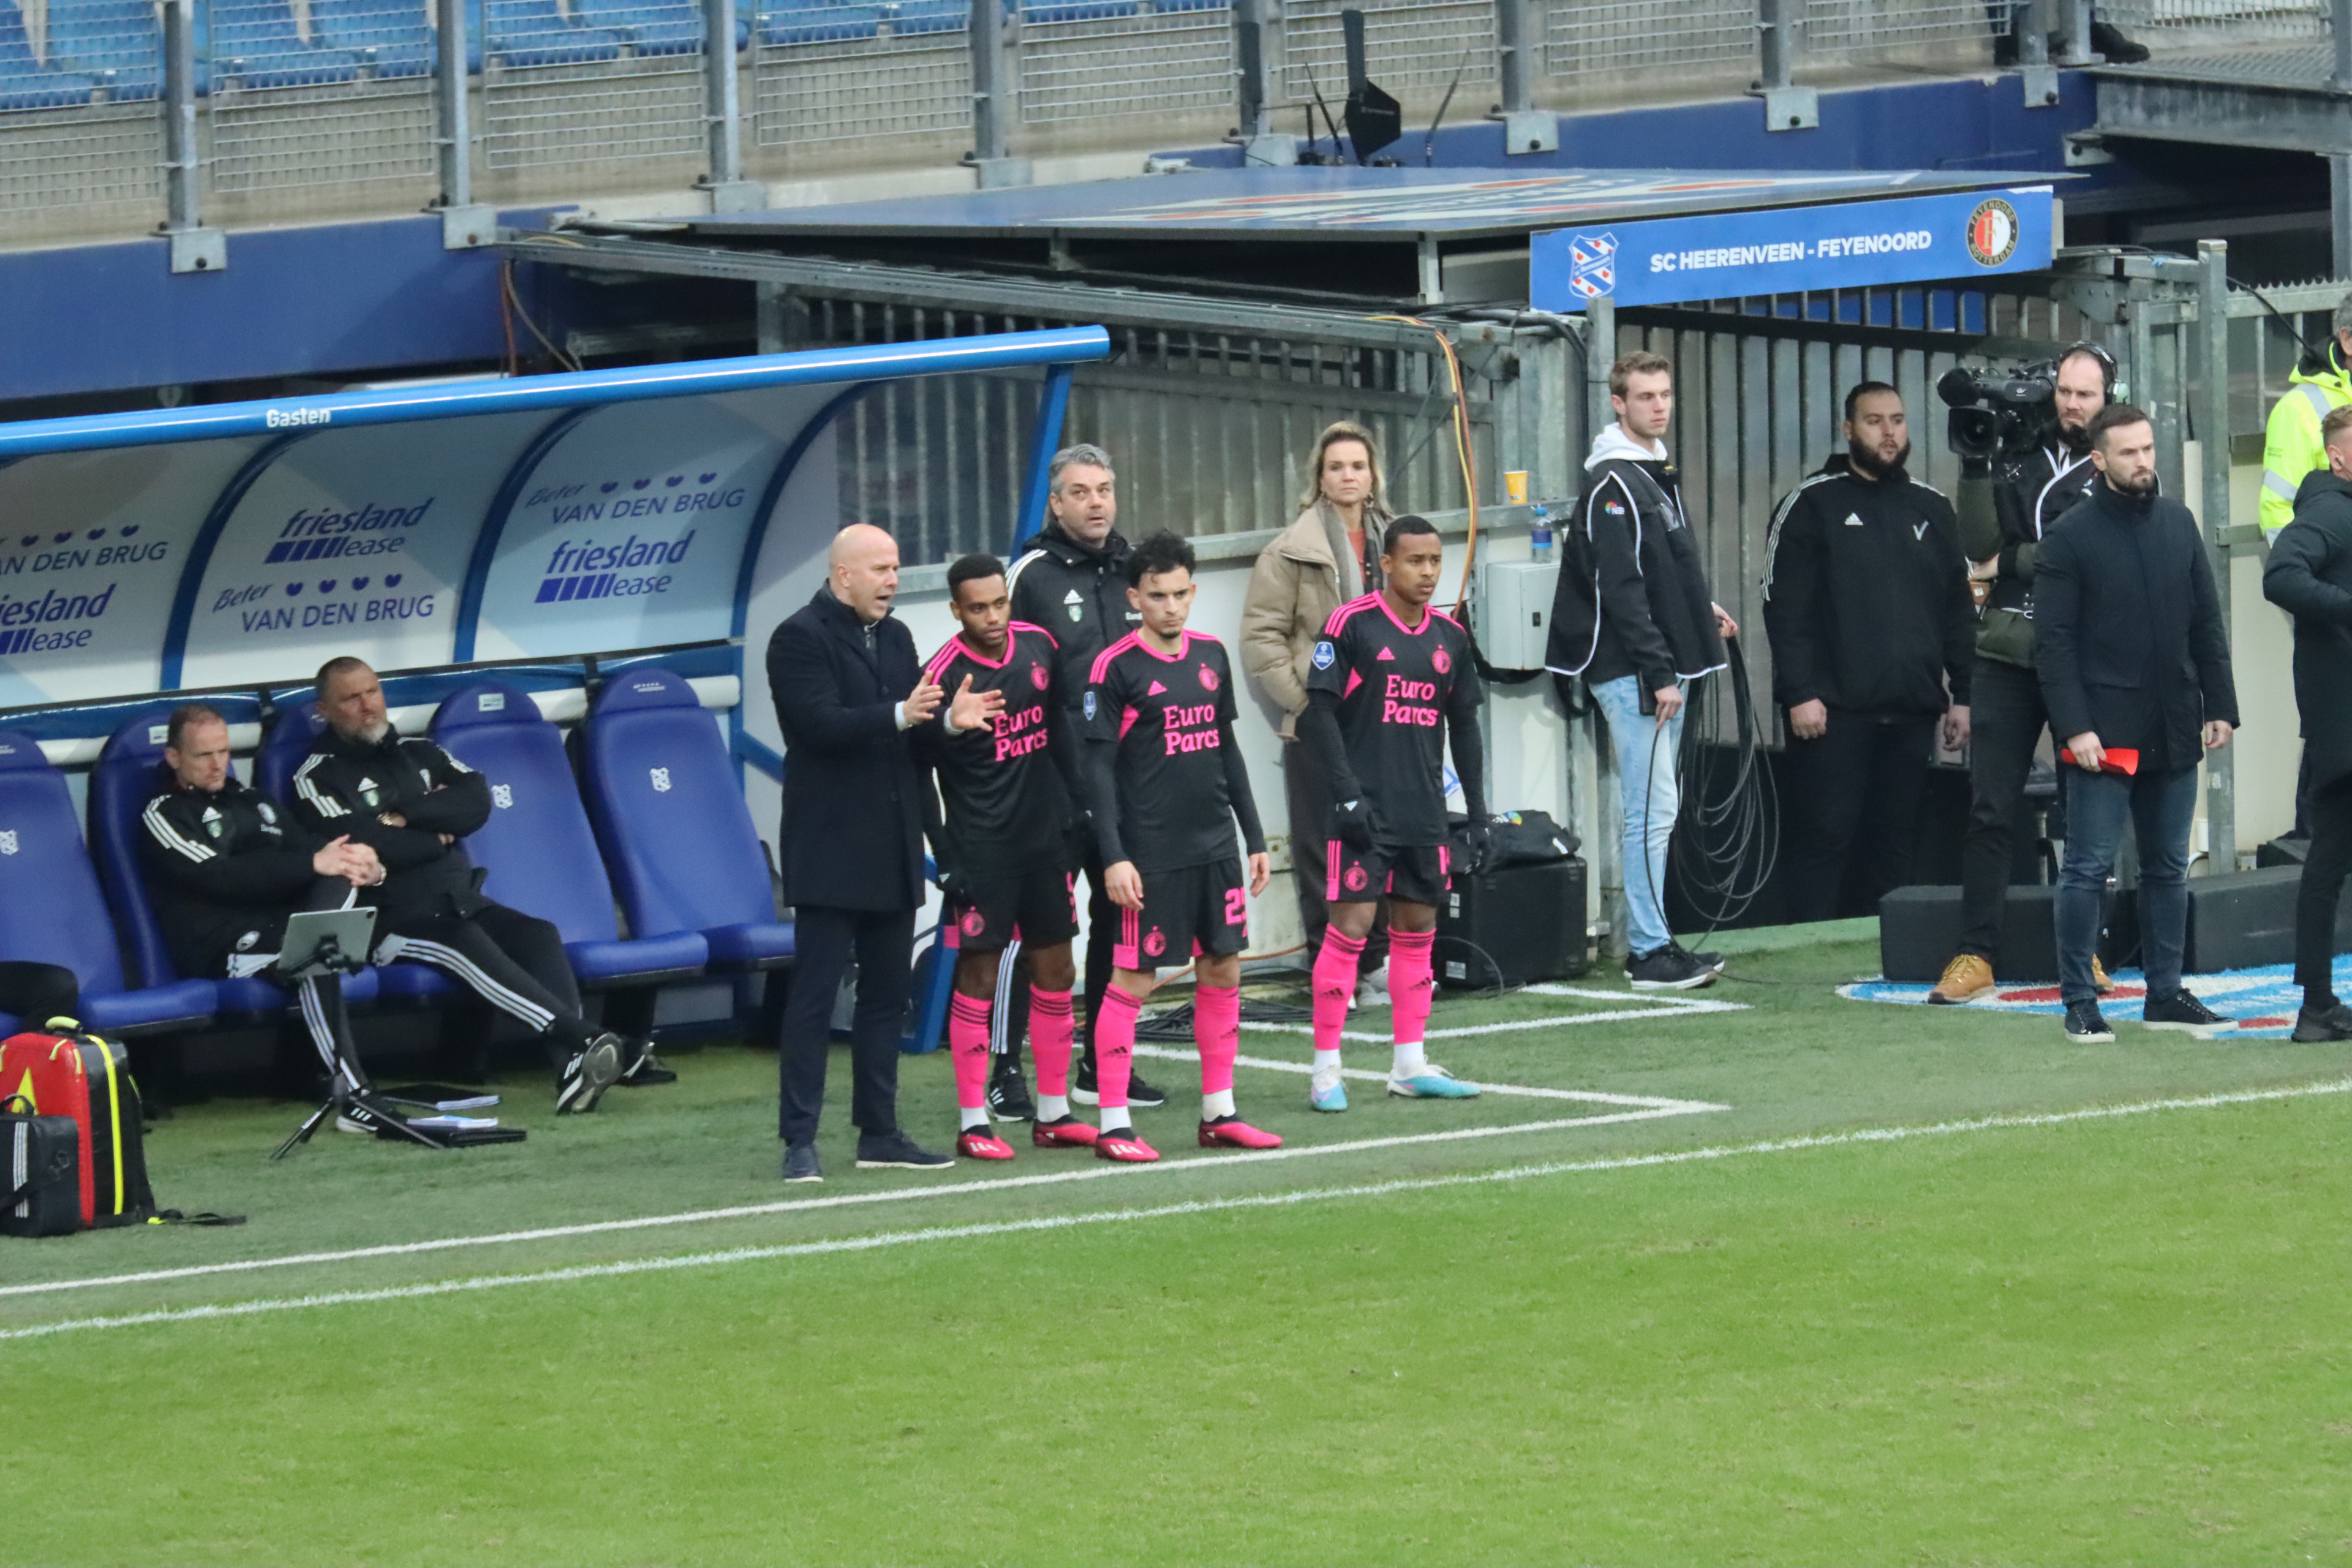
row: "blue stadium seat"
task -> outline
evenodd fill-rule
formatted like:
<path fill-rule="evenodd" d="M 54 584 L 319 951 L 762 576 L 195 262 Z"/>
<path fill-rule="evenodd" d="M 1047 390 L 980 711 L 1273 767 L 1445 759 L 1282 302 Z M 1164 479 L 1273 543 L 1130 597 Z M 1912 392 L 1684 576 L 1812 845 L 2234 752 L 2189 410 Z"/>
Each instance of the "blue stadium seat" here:
<path fill-rule="evenodd" d="M 382 0 L 311 0 L 310 12 L 314 40 L 331 47 L 371 58 L 380 79 L 404 79 L 432 75 L 436 56 L 435 29 L 426 24 L 424 7 L 415 5 L 388 5 Z"/>
<path fill-rule="evenodd" d="M 164 729 L 173 704 L 163 704 L 131 718 L 108 742 L 89 780 L 89 841 L 100 879 L 113 913 L 121 947 L 143 985 L 160 988 L 181 980 L 170 959 L 142 867 L 139 842 L 145 831 L 139 817 L 154 790 L 163 760 Z M 292 992 L 266 978 L 255 977 L 214 980 L 219 1013 L 238 1017 L 274 1017 L 292 1005 Z M 378 994 L 374 970 L 348 977 L 343 987 L 346 1003 L 360 1005 Z M 226 715 L 236 722 L 245 715 L 229 710 Z"/>
<path fill-rule="evenodd" d="M 1023 7 L 1022 16 L 1024 20 L 1041 23 L 1061 23 L 1097 20 L 1135 16 L 1140 8 L 1133 0 L 1076 0 L 1076 3 L 1027 5 Z M 1155 4 L 1155 11 L 1169 8 Z"/>
<path fill-rule="evenodd" d="M 632 43 L 639 56 L 666 56 L 691 53 L 699 48 L 707 28 L 698 7 L 688 4 L 651 5 L 629 0 L 574 0 L 572 16 L 583 26 L 604 29 Z"/>
<path fill-rule="evenodd" d="M 161 83 L 160 26 L 153 0 L 53 0 L 48 12 L 47 47 L 50 65 L 60 69 L 100 79 L 113 100 L 145 100 L 159 96 Z"/>
<path fill-rule="evenodd" d="M 779 967 L 793 952 L 792 926 L 778 920 L 765 858 L 719 728 L 686 681 L 667 670 L 645 668 L 610 679 L 594 699 L 584 731 L 584 766 L 590 811 L 631 929 L 644 937 L 698 931 L 708 941 L 711 970 L 739 972 Z"/>
<path fill-rule="evenodd" d="M 81 985 L 81 1022 L 97 1032 L 127 1036 L 198 1027 L 210 1024 L 218 1005 L 215 984 L 199 979 L 134 989 L 126 984 L 116 936 L 64 776 L 47 762 L 37 742 L 20 734 L 0 731 L 0 957 L 58 964 L 73 971 Z"/>
<path fill-rule="evenodd" d="M 0 0 L 0 112 L 77 106 L 89 102 L 96 83 L 86 74 L 53 69 L 33 54 L 21 13 L 15 0 Z"/>
<path fill-rule="evenodd" d="M 487 824 L 466 840 L 469 854 L 488 873 L 483 891 L 494 900 L 557 925 L 579 982 L 586 988 L 656 984 L 701 974 L 709 960 L 708 943 L 688 930 L 631 942 L 620 937 L 612 890 L 561 734 L 525 692 L 501 682 L 481 682 L 451 696 L 437 710 L 430 733 L 452 756 L 483 774 L 492 787 L 493 807 Z"/>
<path fill-rule="evenodd" d="M 761 10 L 759 19 L 760 39 L 765 45 L 781 46 L 850 41 L 876 37 L 884 7 L 876 4 L 817 4 Z"/>
<path fill-rule="evenodd" d="M 489 0 L 484 8 L 487 26 L 485 50 L 490 63 L 509 69 L 611 60 L 619 58 L 623 41 L 612 32 L 583 26 L 563 16 L 553 0 Z"/>
<path fill-rule="evenodd" d="M 969 25 L 970 6 L 961 0 L 897 0 L 882 8 L 894 34 L 900 36 L 916 36 L 960 31 Z M 1136 8 L 1131 2 L 1124 7 L 1130 13 Z"/>
<path fill-rule="evenodd" d="M 217 3 L 208 7 L 208 58 L 214 84 L 226 78 L 235 79 L 243 89 L 257 89 L 346 82 L 358 77 L 357 58 L 343 50 L 320 47 L 302 39 L 287 0 L 234 0 L 234 4 Z"/>

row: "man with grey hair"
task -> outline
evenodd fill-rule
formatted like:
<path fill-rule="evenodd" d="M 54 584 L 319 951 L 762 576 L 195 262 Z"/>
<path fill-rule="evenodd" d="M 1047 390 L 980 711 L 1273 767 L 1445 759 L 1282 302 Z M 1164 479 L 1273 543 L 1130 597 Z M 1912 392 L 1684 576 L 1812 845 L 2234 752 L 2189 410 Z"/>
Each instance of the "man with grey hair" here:
<path fill-rule="evenodd" d="M 1008 574 L 1013 619 L 1044 627 L 1057 643 L 1062 689 L 1074 705 L 1086 690 L 1096 658 L 1140 625 L 1140 615 L 1129 603 L 1125 567 L 1131 545 L 1117 530 L 1118 503 L 1112 458 L 1098 446 L 1080 442 L 1056 452 L 1049 466 L 1048 518 L 1039 532 L 1024 545 Z M 1107 897 L 1100 857 L 1091 840 L 1083 847 L 1089 897 L 1085 972 L 1087 1012 L 1083 1052 L 1070 1097 L 1081 1105 L 1096 1104 L 1094 1021 L 1111 979 L 1111 940 L 1120 911 Z M 1030 1099 L 1021 1081 L 1017 1047 L 1026 1011 L 1015 1005 L 996 1009 L 998 1036 L 990 1105 L 1003 1119 L 1026 1119 Z M 1010 983 L 1018 946 L 1007 949 L 999 993 L 1016 1004 L 1028 988 Z M 1138 1079 L 1130 1079 L 1129 1104 L 1154 1107 L 1164 1103 L 1164 1094 Z"/>
<path fill-rule="evenodd" d="M 2293 520 L 2298 489 L 2306 475 L 2329 468 L 2321 423 L 2332 409 L 2352 405 L 2352 294 L 2347 294 L 2334 310 L 2331 341 L 2306 354 L 2289 379 L 2289 390 L 2273 407 L 2267 422 L 2258 521 L 2267 542 L 2273 539 Z"/>

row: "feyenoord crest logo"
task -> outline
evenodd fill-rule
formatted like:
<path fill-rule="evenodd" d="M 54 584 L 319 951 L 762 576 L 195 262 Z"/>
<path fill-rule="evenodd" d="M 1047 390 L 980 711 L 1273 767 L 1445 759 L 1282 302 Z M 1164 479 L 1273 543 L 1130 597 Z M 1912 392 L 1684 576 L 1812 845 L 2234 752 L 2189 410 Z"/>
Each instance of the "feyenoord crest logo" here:
<path fill-rule="evenodd" d="M 1050 678 L 1046 669 L 1042 666 L 1031 666 L 1030 675 L 1033 685 L 1038 690 L 1045 690 L 1050 683 Z"/>
<path fill-rule="evenodd" d="M 1452 661 L 1449 654 L 1443 647 L 1433 652 L 1432 658 L 1433 668 L 1440 674 L 1444 674 L 1450 670 Z"/>
<path fill-rule="evenodd" d="M 976 937 L 983 932 L 985 925 L 984 918 L 980 910 L 974 909 L 966 910 L 960 922 L 962 931 L 966 935 Z"/>
<path fill-rule="evenodd" d="M 1219 680 L 1215 671 L 1204 663 L 1199 669 L 1199 679 L 1203 689 L 1213 691 L 1218 689 Z"/>
<path fill-rule="evenodd" d="M 650 782 L 656 792 L 666 793 L 671 790 L 672 786 L 668 769 L 665 767 L 654 767 L 649 770 Z"/>
<path fill-rule="evenodd" d="M 1367 885 L 1368 879 L 1363 868 L 1360 866 L 1350 866 L 1345 874 L 1344 882 L 1349 891 L 1362 891 Z"/>
<path fill-rule="evenodd" d="M 1146 938 L 1143 944 L 1144 952 L 1149 955 L 1156 957 L 1163 953 L 1166 948 L 1166 939 L 1160 931 L 1154 929 Z"/>
<path fill-rule="evenodd" d="M 2021 235 L 2021 223 L 2015 208 L 2004 199 L 1994 197 L 1980 202 L 1971 212 L 1966 230 L 1966 244 L 1971 258 L 1981 266 L 1991 267 L 2004 263 L 2015 252 Z"/>
<path fill-rule="evenodd" d="M 1571 277 L 1571 292 L 1586 300 L 1613 295 L 1618 243 L 1612 233 L 1594 236 L 1574 235 L 1570 242 Z"/>
<path fill-rule="evenodd" d="M 500 784 L 491 785 L 491 793 L 495 807 L 499 808 L 510 808 L 512 805 L 512 793 L 510 785 Z"/>

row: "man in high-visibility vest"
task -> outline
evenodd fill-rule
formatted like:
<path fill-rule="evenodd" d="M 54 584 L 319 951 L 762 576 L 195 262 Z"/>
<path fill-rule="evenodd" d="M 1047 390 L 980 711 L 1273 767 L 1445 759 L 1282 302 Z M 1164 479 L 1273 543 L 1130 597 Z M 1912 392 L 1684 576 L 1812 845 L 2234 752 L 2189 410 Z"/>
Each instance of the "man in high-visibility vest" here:
<path fill-rule="evenodd" d="M 2336 306 L 2332 320 L 2333 338 L 2319 356 L 2307 355 L 2290 377 L 2289 390 L 2272 409 L 2267 424 L 2259 522 L 2266 542 L 2272 540 L 2293 519 L 2295 496 L 2305 475 L 2328 466 L 2320 426 L 2332 408 L 2352 405 L 2352 294 Z"/>

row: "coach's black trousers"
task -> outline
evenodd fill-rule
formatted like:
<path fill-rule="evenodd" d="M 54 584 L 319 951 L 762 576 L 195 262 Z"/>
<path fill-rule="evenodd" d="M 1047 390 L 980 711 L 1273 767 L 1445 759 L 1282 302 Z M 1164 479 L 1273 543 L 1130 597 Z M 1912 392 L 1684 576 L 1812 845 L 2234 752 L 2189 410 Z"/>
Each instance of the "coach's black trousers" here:
<path fill-rule="evenodd" d="M 912 910 L 861 911 L 803 904 L 795 907 L 795 955 L 780 1037 L 780 1135 L 790 1144 L 814 1140 L 823 1108 L 833 1008 L 843 975 L 854 959 L 859 970 L 852 1031 L 853 1122 L 865 1135 L 887 1134 L 897 1131 L 896 1099 L 900 1037 L 910 988 L 915 916 Z"/>
<path fill-rule="evenodd" d="M 543 1038 L 551 1062 L 559 1071 L 593 1036 L 583 1021 L 580 992 L 555 925 L 493 902 L 469 917 L 448 914 L 404 918 L 394 924 L 391 934 L 399 938 L 396 958 L 433 964 Z"/>
<path fill-rule="evenodd" d="M 1962 847 L 1962 926 L 1957 951 L 1994 963 L 2006 893 L 2012 874 L 2012 826 L 2048 715 L 2035 670 L 1981 657 L 1975 663 L 1971 687 L 1970 810 Z"/>
<path fill-rule="evenodd" d="M 2342 775 L 2310 789 L 2308 799 L 2311 841 L 2298 887 L 2295 935 L 2295 980 L 2304 990 L 2305 1006 L 2324 1009 L 2336 999 L 2331 985 L 2336 918 L 2347 873 L 2352 873 L 2352 775 Z"/>
<path fill-rule="evenodd" d="M 1320 949 L 1328 920 L 1327 902 L 1328 825 L 1334 803 L 1328 775 L 1313 748 L 1303 741 L 1286 742 L 1282 749 L 1291 855 L 1304 937 L 1305 961 L 1310 968 Z M 1388 961 L 1387 908 L 1384 900 L 1377 909 L 1374 924 L 1358 961 L 1359 977 L 1377 973 Z"/>
<path fill-rule="evenodd" d="M 1907 880 L 1936 720 L 1925 717 L 1881 721 L 1832 710 L 1825 733 L 1814 740 L 1790 740 L 1784 767 L 1789 788 L 1782 801 L 1787 837 L 1782 855 L 1789 921 L 1793 923 L 1835 919 L 1850 860 L 1856 862 L 1868 887 L 1872 913 L 1880 896 Z"/>

